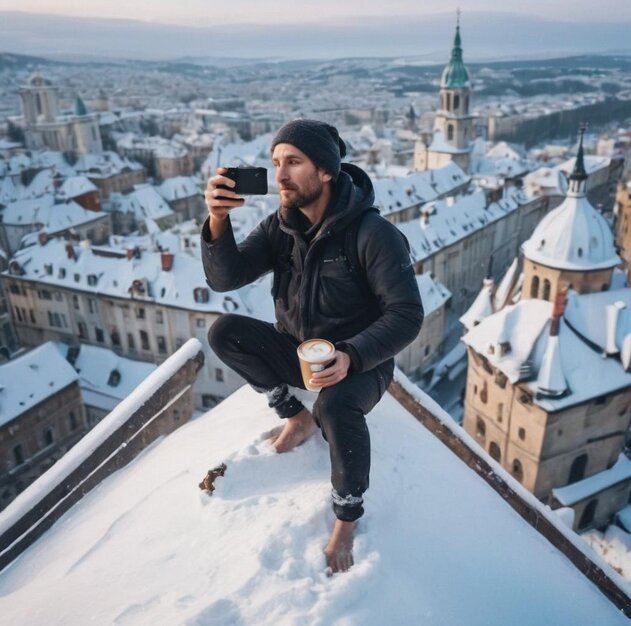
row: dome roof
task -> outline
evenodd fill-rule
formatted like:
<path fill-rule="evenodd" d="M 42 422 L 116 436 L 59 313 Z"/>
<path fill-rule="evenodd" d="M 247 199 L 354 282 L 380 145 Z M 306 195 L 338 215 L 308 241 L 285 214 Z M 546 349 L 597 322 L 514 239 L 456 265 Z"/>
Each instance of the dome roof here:
<path fill-rule="evenodd" d="M 52 86 L 52 82 L 50 80 L 46 79 L 39 73 L 32 76 L 29 80 L 29 86 L 36 87 Z"/>
<path fill-rule="evenodd" d="M 457 27 L 450 61 L 443 71 L 441 79 L 441 88 L 461 88 L 470 86 L 469 76 L 463 61 L 459 24 Z"/>
<path fill-rule="evenodd" d="M 607 222 L 602 215 L 595 210 L 584 194 L 575 194 L 570 192 L 562 204 L 543 218 L 534 231 L 531 237 L 521 246 L 525 257 L 534 262 L 558 269 L 583 271 L 612 268 L 621 262 L 615 250 L 613 234 Z"/>

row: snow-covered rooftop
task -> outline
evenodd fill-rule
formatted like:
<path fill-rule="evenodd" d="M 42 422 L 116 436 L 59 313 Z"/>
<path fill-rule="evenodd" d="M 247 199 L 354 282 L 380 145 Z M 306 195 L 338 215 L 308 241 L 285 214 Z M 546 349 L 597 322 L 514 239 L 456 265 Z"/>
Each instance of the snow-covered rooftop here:
<path fill-rule="evenodd" d="M 180 199 L 201 194 L 197 181 L 194 177 L 176 176 L 178 177 L 169 178 L 157 187 L 158 191 L 167 202 L 171 202 Z"/>
<path fill-rule="evenodd" d="M 146 219 L 156 220 L 172 216 L 174 213 L 158 190 L 147 182 L 146 184 L 138 184 L 134 186 L 134 191 L 128 194 L 112 193 L 110 197 L 109 209 L 123 213 L 132 213 L 138 221 L 142 221 Z"/>
<path fill-rule="evenodd" d="M 78 375 L 59 353 L 52 342 L 48 342 L 15 359 L 0 365 L 0 426 L 4 425 L 74 382 L 78 379 Z"/>
<path fill-rule="evenodd" d="M 65 180 L 57 191 L 58 197 L 62 199 L 68 199 L 77 197 L 87 193 L 97 191 L 97 187 L 85 176 L 74 176 Z"/>
<path fill-rule="evenodd" d="M 434 278 L 429 271 L 422 274 L 416 275 L 416 279 L 422 301 L 424 312 L 426 316 L 439 309 L 451 298 L 452 294 L 442 283 Z"/>
<path fill-rule="evenodd" d="M 79 384 L 83 400 L 85 404 L 99 408 L 109 412 L 120 402 L 131 394 L 147 376 L 156 369 L 157 365 L 121 357 L 112 351 L 105 348 L 85 344 L 79 346 L 79 352 L 74 361 L 74 367 L 79 376 Z M 65 343 L 55 343 L 57 350 L 66 360 L 70 347 Z"/>
<path fill-rule="evenodd" d="M 84 623 L 259 625 L 296 624 L 362 626 L 402 624 L 489 626 L 551 624 L 626 626 L 627 618 L 536 531 L 511 510 L 497 494 L 416 421 L 388 394 L 367 417 L 372 435 L 373 461 L 365 515 L 360 521 L 354 548 L 355 564 L 349 572 L 326 578 L 322 551 L 331 527 L 328 447 L 318 434 L 293 452 L 277 456 L 264 441 L 268 431 L 279 423 L 263 397 L 244 387 L 210 413 L 189 423 L 147 450 L 129 466 L 115 473 L 76 505 L 10 567 L 0 574 L 0 612 L 12 626 L 30 626 L 44 618 L 49 626 Z M 210 467 L 226 462 L 226 476 L 217 480 L 213 496 L 202 495 L 197 485 Z"/>
<path fill-rule="evenodd" d="M 552 492 L 554 496 L 559 502 L 565 506 L 571 506 L 621 482 L 631 479 L 631 461 L 621 453 L 615 465 L 609 469 L 600 472 L 575 483 L 559 488 L 555 488 Z"/>

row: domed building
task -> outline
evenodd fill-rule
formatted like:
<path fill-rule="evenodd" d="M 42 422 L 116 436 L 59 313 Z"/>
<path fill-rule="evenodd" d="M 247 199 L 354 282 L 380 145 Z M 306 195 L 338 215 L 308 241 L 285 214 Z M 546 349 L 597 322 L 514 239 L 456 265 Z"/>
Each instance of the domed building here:
<path fill-rule="evenodd" d="M 458 19 L 450 61 L 442 72 L 439 96 L 440 106 L 435 118 L 431 143 L 427 145 L 421 141 L 417 142 L 415 149 L 414 167 L 418 170 L 436 169 L 451 161 L 457 163 L 465 172 L 469 172 L 471 156 L 473 133 L 473 117 L 470 113 L 471 96 L 472 90 L 468 71 L 463 61 L 463 54 L 460 31 L 459 18 Z"/>

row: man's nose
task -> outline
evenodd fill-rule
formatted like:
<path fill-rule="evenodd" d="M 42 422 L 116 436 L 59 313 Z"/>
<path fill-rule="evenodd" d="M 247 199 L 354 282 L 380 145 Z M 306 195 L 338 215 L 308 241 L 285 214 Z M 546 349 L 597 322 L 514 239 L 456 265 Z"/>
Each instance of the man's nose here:
<path fill-rule="evenodd" d="M 282 164 L 276 168 L 276 180 L 277 182 L 281 182 L 288 179 L 288 175 L 286 167 L 285 168 Z"/>

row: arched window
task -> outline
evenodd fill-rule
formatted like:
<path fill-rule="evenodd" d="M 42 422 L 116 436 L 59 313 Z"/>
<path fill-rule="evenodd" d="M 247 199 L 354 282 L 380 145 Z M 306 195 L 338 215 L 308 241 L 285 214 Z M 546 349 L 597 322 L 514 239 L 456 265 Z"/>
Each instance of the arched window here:
<path fill-rule="evenodd" d="M 453 140 L 454 132 L 454 128 L 452 124 L 449 124 L 447 128 L 447 139 L 449 140 Z"/>
<path fill-rule="evenodd" d="M 598 499 L 593 499 L 588 503 L 583 512 L 579 521 L 578 528 L 580 530 L 585 528 L 593 522 L 598 503 Z"/>
<path fill-rule="evenodd" d="M 484 421 L 478 416 L 476 420 L 476 434 L 479 439 L 483 440 L 485 439 L 485 435 L 486 429 Z"/>
<path fill-rule="evenodd" d="M 543 286 L 543 290 L 542 299 L 546 300 L 546 301 L 550 300 L 550 296 L 551 286 L 550 282 L 548 279 L 544 279 Z"/>
<path fill-rule="evenodd" d="M 491 442 L 489 446 L 489 453 L 491 457 L 499 463 L 501 462 L 501 452 L 499 446 L 496 442 Z"/>
<path fill-rule="evenodd" d="M 456 110 L 459 108 L 460 104 L 460 96 L 457 94 L 455 94 L 454 97 L 454 110 Z"/>
<path fill-rule="evenodd" d="M 450 111 L 451 107 L 451 95 L 452 94 L 448 93 L 446 95 L 446 110 L 449 111 Z"/>
<path fill-rule="evenodd" d="M 464 102 L 464 112 L 465 114 L 468 113 L 469 107 L 469 96 L 467 95 L 465 95 Z"/>
<path fill-rule="evenodd" d="M 523 480 L 523 467 L 519 459 L 514 459 L 512 464 L 511 471 L 514 478 L 520 482 L 524 481 Z"/>
<path fill-rule="evenodd" d="M 539 277 L 535 275 L 532 279 L 531 284 L 531 288 L 530 292 L 531 298 L 536 298 L 538 297 L 539 287 Z"/>
<path fill-rule="evenodd" d="M 574 460 L 571 467 L 568 482 L 570 484 L 577 482 L 583 479 L 585 474 L 585 471 L 588 459 L 588 454 L 582 454 Z"/>

